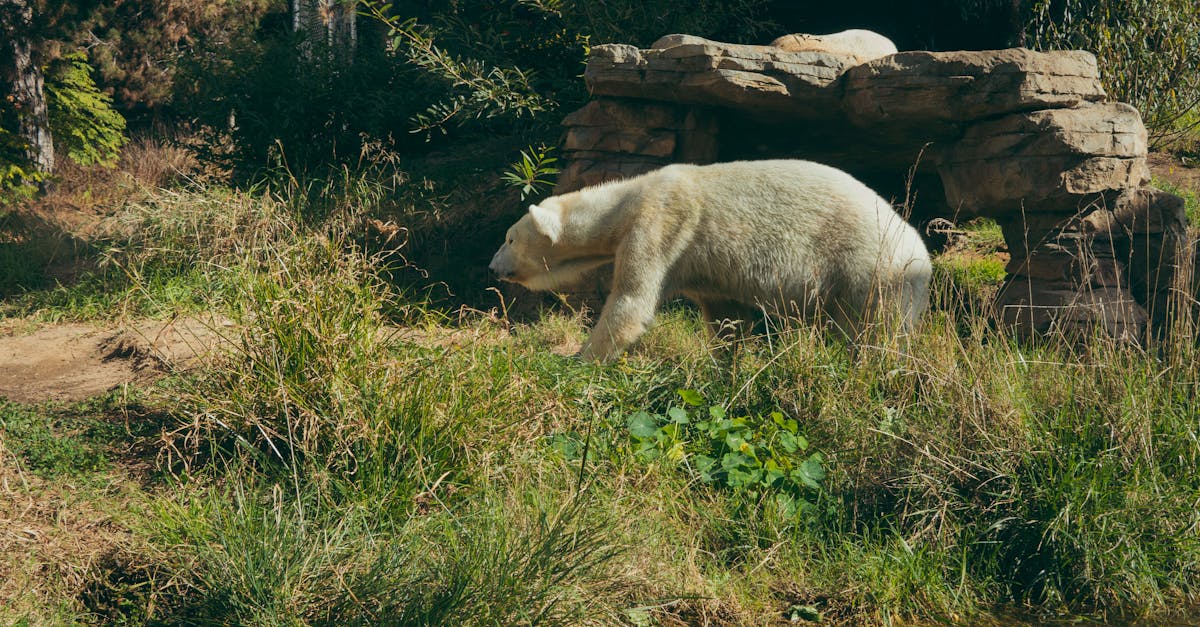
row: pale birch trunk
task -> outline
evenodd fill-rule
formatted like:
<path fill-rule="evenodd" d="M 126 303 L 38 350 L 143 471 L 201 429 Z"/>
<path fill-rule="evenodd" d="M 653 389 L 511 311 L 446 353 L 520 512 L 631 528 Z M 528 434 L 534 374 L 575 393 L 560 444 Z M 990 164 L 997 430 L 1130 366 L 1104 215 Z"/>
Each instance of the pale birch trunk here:
<path fill-rule="evenodd" d="M 0 0 L 0 44 L 3 48 L 0 58 L 7 61 L 2 69 L 5 81 L 9 85 L 11 101 L 17 112 L 19 136 L 27 142 L 27 157 L 38 172 L 53 173 L 55 166 L 55 157 L 52 137 L 49 126 L 47 102 L 44 89 L 43 75 L 35 57 L 32 36 L 33 12 L 28 0 Z"/>

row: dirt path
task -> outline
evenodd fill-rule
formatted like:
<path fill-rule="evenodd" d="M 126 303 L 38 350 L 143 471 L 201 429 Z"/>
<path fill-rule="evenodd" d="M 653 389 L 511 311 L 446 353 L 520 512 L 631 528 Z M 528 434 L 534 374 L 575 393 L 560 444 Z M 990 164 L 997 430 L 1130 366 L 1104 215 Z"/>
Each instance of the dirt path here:
<path fill-rule="evenodd" d="M 14 331 L 0 338 L 0 398 L 25 403 L 84 400 L 126 384 L 148 382 L 173 369 L 182 369 L 193 365 L 222 341 L 224 324 L 208 319 L 191 317 L 165 321 L 145 321 L 115 328 L 84 324 L 62 324 L 43 327 L 30 332 Z"/>

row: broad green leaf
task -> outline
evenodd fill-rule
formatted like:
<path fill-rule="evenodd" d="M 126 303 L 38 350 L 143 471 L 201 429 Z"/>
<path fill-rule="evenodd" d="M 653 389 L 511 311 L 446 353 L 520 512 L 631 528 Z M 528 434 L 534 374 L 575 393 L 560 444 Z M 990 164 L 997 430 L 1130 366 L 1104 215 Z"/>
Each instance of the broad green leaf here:
<path fill-rule="evenodd" d="M 726 453 L 722 458 L 722 468 L 728 471 L 734 469 L 751 467 L 755 461 L 745 455 L 737 452 Z"/>
<path fill-rule="evenodd" d="M 656 460 L 662 455 L 662 450 L 652 443 L 644 443 L 636 452 L 635 455 L 644 461 L 648 462 Z"/>
<path fill-rule="evenodd" d="M 693 390 L 687 389 L 678 389 L 677 393 L 686 404 L 694 406 L 702 405 L 703 401 L 702 396 Z"/>
<path fill-rule="evenodd" d="M 628 428 L 632 436 L 642 440 L 654 438 L 659 434 L 659 428 L 657 422 L 652 415 L 644 411 L 639 411 L 629 416 L 628 421 Z"/>
<path fill-rule="evenodd" d="M 559 453 L 565 460 L 570 461 L 578 460 L 581 456 L 582 442 L 576 434 L 560 434 L 551 435 L 550 448 Z"/>
<path fill-rule="evenodd" d="M 674 422 L 680 424 L 685 424 L 689 422 L 689 419 L 687 413 L 682 407 L 672 406 L 667 413 L 668 417 Z"/>
<path fill-rule="evenodd" d="M 798 512 L 796 501 L 791 495 L 784 493 L 777 493 L 775 496 L 775 502 L 780 512 L 784 518 L 794 518 Z"/>
<path fill-rule="evenodd" d="M 754 482 L 754 478 L 752 474 L 736 468 L 727 469 L 726 477 L 726 481 L 729 486 L 735 488 L 742 487 L 750 485 Z"/>
<path fill-rule="evenodd" d="M 825 478 L 825 472 L 818 458 L 814 460 L 815 455 L 801 464 L 799 468 L 792 473 L 793 478 L 798 480 L 805 485 L 813 489 L 820 489 L 819 482 Z"/>
<path fill-rule="evenodd" d="M 812 622 L 822 622 L 823 618 L 821 612 L 816 606 L 810 605 L 794 605 L 789 608 L 789 619 L 793 622 L 797 622 L 801 620 Z"/>

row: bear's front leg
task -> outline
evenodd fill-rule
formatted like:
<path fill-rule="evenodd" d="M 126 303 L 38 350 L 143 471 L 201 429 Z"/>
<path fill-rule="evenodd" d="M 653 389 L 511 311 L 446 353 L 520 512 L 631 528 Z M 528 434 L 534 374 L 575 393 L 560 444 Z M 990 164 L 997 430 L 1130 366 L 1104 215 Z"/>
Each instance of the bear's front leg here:
<path fill-rule="evenodd" d="M 580 355 L 584 360 L 611 361 L 618 357 L 650 327 L 662 294 L 665 271 L 669 264 L 652 253 L 655 247 L 641 238 L 633 237 L 624 242 L 618 252 L 613 276 L 612 291 L 606 301 L 599 318 L 582 349 Z"/>
<path fill-rule="evenodd" d="M 652 323 L 658 302 L 658 294 L 624 294 L 613 292 L 607 300 L 598 321 L 592 330 L 580 353 L 581 359 L 606 362 L 616 359 L 631 345 L 642 336 Z"/>

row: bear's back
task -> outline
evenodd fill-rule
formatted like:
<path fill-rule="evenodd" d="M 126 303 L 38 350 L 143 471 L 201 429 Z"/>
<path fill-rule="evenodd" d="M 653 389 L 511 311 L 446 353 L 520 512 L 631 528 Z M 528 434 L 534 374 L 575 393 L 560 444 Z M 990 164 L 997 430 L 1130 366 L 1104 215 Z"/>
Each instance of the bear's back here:
<path fill-rule="evenodd" d="M 704 166 L 678 164 L 659 169 L 634 185 L 640 197 L 636 203 L 660 214 L 653 222 L 674 230 L 687 251 L 678 258 L 669 283 L 683 290 L 735 293 L 755 299 L 812 291 L 823 292 L 835 285 L 861 292 L 880 270 L 890 273 L 927 254 L 916 232 L 896 214 L 892 206 L 851 175 L 830 166 L 803 160 L 736 161 Z"/>

